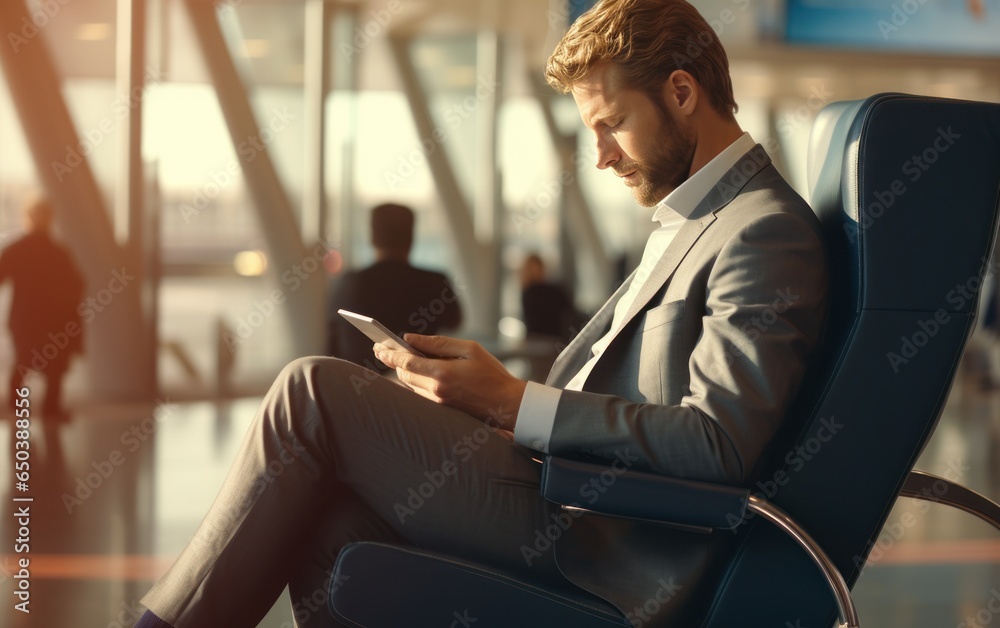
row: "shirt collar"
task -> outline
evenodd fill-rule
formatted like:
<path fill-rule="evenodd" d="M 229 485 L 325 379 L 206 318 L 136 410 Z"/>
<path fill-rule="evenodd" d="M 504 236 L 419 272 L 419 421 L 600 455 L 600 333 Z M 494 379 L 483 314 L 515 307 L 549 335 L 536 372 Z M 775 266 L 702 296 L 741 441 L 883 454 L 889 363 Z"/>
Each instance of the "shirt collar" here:
<path fill-rule="evenodd" d="M 653 222 L 660 222 L 661 226 L 666 226 L 680 219 L 687 219 L 712 189 L 732 167 L 736 165 L 743 156 L 755 146 L 755 142 L 745 131 L 738 139 L 717 155 L 707 164 L 692 175 L 659 203 L 652 217 Z"/>

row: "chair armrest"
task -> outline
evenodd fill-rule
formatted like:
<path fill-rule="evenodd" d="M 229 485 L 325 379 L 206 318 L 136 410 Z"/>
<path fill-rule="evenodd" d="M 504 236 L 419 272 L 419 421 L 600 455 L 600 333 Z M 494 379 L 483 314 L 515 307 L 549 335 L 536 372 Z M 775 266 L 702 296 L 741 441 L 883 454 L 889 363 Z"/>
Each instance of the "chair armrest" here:
<path fill-rule="evenodd" d="M 976 516 L 1000 530 L 1000 504 L 984 496 L 961 485 L 941 477 L 917 470 L 913 470 L 908 476 L 900 492 L 900 496 L 908 497 L 946 505 L 959 509 Z"/>
<path fill-rule="evenodd" d="M 541 482 L 541 493 L 543 497 L 564 507 L 584 510 L 605 515 L 630 518 L 669 524 L 719 529 L 733 529 L 743 521 L 748 511 L 762 516 L 795 541 L 808 555 L 824 576 L 836 600 L 842 625 L 852 628 L 860 626 L 849 588 L 838 570 L 819 545 L 789 516 L 776 506 L 750 495 L 749 489 L 678 479 L 652 473 L 630 470 L 625 466 L 597 464 L 550 457 L 544 461 Z"/>
<path fill-rule="evenodd" d="M 670 524 L 719 529 L 733 529 L 744 520 L 750 493 L 748 489 L 673 478 L 653 473 L 631 470 L 624 466 L 598 464 L 551 457 L 544 461 L 541 483 L 541 494 L 546 499 L 569 508 L 583 509 L 607 515 L 631 518 Z"/>

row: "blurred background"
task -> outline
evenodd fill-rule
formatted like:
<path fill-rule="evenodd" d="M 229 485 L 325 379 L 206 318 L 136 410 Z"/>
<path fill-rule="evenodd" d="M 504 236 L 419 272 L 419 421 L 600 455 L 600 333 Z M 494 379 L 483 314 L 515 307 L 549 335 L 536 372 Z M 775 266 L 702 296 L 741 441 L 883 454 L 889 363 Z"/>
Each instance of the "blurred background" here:
<path fill-rule="evenodd" d="M 385 201 L 410 205 L 417 217 L 411 263 L 449 275 L 465 316 L 453 334 L 482 341 L 522 377 L 544 376 L 544 363 L 576 330 L 568 323 L 555 340 L 538 341 L 524 324 L 521 265 L 534 252 L 544 261 L 546 278 L 565 292 L 580 315 L 594 312 L 636 264 L 654 224 L 625 187 L 594 168 L 595 151 L 572 100 L 544 85 L 543 65 L 570 22 L 594 2 L 584 0 L 4 0 L 0 6 L 0 249 L 22 236 L 21 210 L 31 197 L 45 193 L 55 206 L 55 237 L 68 248 L 84 279 L 83 352 L 72 362 L 64 384 L 68 423 L 35 421 L 32 452 L 46 467 L 36 471 L 31 616 L 0 608 L 1 626 L 132 626 L 137 601 L 190 537 L 214 496 L 260 398 L 281 368 L 294 357 L 324 353 L 327 292 L 343 273 L 374 262 L 367 213 Z M 1000 102 L 1000 0 L 694 0 L 729 51 L 740 125 L 767 149 L 778 168 L 807 200 L 806 155 L 812 117 L 828 103 L 888 91 Z M 988 528 L 963 516 L 900 503 L 890 522 L 910 514 L 857 585 L 862 621 L 885 626 L 953 626 L 972 616 L 1000 623 L 989 604 L 1000 585 L 1000 544 Z M 993 388 L 997 361 L 995 337 L 987 329 L 978 333 L 945 417 L 919 468 L 939 473 L 958 468 L 962 482 L 996 499 L 1000 490 L 1000 398 Z M 11 290 L 0 287 L 0 376 L 14 368 L 13 344 L 6 332 Z M 13 530 L 5 516 L 0 590 L 14 586 Z M 288 599 L 283 599 L 261 625 L 292 626 Z M 4 495 L 11 491 L 11 464 L 0 467 Z M 33 398 L 46 385 L 29 376 Z"/>

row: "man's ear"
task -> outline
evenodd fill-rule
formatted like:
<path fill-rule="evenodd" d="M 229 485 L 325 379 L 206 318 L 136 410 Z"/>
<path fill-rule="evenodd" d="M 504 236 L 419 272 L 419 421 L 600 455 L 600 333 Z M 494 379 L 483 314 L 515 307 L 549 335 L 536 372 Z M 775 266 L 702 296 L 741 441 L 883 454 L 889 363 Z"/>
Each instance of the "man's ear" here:
<path fill-rule="evenodd" d="M 699 95 L 699 87 L 697 82 L 691 74 L 683 70 L 675 70 L 666 80 L 663 87 L 663 96 L 669 108 L 682 115 L 689 116 L 693 114 L 697 107 Z"/>

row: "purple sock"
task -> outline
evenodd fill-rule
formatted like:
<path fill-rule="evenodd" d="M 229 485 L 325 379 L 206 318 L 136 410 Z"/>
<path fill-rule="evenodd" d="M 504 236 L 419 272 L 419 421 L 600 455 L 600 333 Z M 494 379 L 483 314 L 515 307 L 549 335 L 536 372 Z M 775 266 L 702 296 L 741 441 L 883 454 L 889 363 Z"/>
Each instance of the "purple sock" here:
<path fill-rule="evenodd" d="M 133 627 L 136 628 L 173 628 L 172 626 L 158 617 L 151 611 L 147 610 Z"/>

